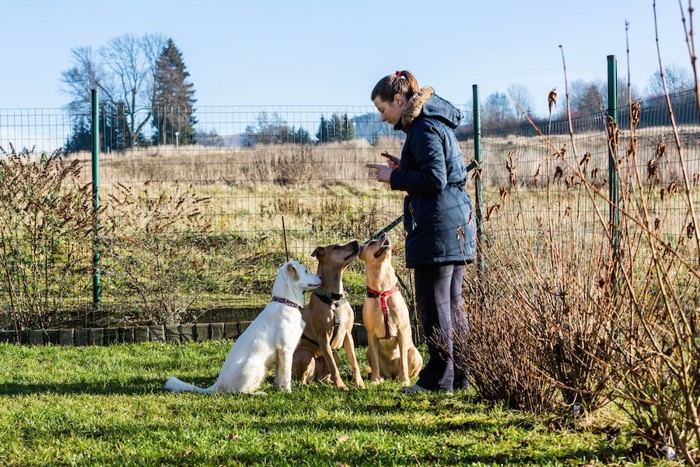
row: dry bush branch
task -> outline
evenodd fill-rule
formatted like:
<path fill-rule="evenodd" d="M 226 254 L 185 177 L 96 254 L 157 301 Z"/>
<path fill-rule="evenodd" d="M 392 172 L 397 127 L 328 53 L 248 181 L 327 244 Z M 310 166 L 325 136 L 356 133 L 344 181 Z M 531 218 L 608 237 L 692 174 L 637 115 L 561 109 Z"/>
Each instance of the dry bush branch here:
<path fill-rule="evenodd" d="M 621 364 L 617 369 L 624 383 L 618 390 L 621 408 L 626 411 L 651 448 L 658 449 L 670 445 L 688 465 L 696 465 L 700 451 L 700 371 L 698 360 L 700 353 L 700 330 L 698 326 L 698 312 L 700 305 L 699 268 L 700 254 L 693 196 L 697 196 L 697 190 L 693 193 L 687 174 L 685 158 L 665 81 L 666 100 L 678 157 L 683 177 L 683 189 L 674 181 L 660 191 L 658 200 L 653 195 L 653 186 L 647 193 L 637 164 L 632 163 L 631 176 L 635 178 L 637 195 L 628 199 L 630 210 L 623 215 L 631 220 L 625 227 L 622 235 L 629 238 L 637 237 L 641 246 L 631 267 L 621 269 L 621 285 L 631 297 L 629 323 L 622 333 Z M 666 214 L 656 215 L 681 190 L 684 195 L 686 221 L 691 227 L 677 233 L 674 239 L 664 238 L 659 233 L 666 221 Z M 653 181 L 659 182 L 654 172 L 657 161 L 668 157 L 668 148 L 661 140 L 647 167 Z M 638 149 L 632 142 L 628 152 L 633 161 L 638 157 Z M 663 70 L 656 32 L 657 52 L 659 56 L 659 67 Z M 636 130 L 633 124 L 631 131 L 633 138 Z M 656 6 L 654 1 L 654 14 L 656 19 Z M 692 18 L 692 7 L 688 10 Z"/>
<path fill-rule="evenodd" d="M 207 289 L 226 279 L 226 270 L 221 257 L 226 257 L 226 252 L 212 234 L 212 225 L 203 213 L 210 199 L 193 193 L 193 188 L 168 190 L 150 184 L 138 190 L 118 184 L 116 193 L 111 194 L 101 218 L 104 250 L 103 260 L 108 279 L 129 289 L 138 299 L 139 307 L 132 310 L 130 315 L 112 316 L 122 322 L 157 323 L 173 324 L 181 321 L 194 301 Z"/>
<path fill-rule="evenodd" d="M 90 285 L 90 242 L 93 225 L 91 185 L 80 185 L 80 167 L 76 160 L 69 164 L 60 157 L 60 149 L 51 154 L 35 155 L 33 150 L 18 154 L 12 146 L 9 154 L 0 148 L 3 157 L 0 160 L 0 266 L 2 273 L 0 292 L 3 320 L 15 329 L 46 329 L 68 319 L 67 313 Z"/>

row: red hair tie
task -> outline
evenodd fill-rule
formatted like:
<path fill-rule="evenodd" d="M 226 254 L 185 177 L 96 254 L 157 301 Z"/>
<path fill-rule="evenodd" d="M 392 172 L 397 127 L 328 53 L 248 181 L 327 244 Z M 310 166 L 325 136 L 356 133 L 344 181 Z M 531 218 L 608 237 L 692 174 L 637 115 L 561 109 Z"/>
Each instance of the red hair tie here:
<path fill-rule="evenodd" d="M 396 74 L 397 75 L 395 76 L 400 77 L 403 75 L 403 71 L 398 71 L 397 69 Z"/>

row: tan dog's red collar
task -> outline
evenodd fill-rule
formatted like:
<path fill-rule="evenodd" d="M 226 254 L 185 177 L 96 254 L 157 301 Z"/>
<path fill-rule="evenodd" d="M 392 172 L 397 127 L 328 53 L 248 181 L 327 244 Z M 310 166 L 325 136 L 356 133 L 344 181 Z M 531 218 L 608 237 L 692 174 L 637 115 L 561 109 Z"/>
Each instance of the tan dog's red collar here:
<path fill-rule="evenodd" d="M 391 295 L 399 290 L 398 285 L 395 285 L 394 287 L 388 290 L 382 291 L 377 291 L 367 286 L 366 289 L 366 293 L 367 297 L 372 298 L 380 298 L 381 307 L 384 320 L 385 332 L 385 336 L 378 339 L 387 339 L 391 338 L 389 325 L 388 320 L 388 310 L 387 297 Z"/>
<path fill-rule="evenodd" d="M 382 308 L 387 308 L 386 302 L 386 298 L 394 293 L 399 290 L 398 285 L 393 286 L 395 287 L 385 291 L 377 291 L 367 286 L 366 287 L 366 293 L 367 297 L 374 298 L 381 298 Z"/>

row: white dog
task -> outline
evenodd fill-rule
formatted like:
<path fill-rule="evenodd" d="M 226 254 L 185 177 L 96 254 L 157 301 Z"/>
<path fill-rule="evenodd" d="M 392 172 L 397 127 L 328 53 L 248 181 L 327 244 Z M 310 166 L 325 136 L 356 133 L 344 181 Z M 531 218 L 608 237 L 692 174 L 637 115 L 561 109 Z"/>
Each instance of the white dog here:
<path fill-rule="evenodd" d="M 302 319 L 300 311 L 303 305 L 303 291 L 315 289 L 321 285 L 321 276 L 308 273 L 305 268 L 295 261 L 289 261 L 278 270 L 272 291 L 273 295 L 272 300 L 238 338 L 226 359 L 215 384 L 205 389 L 184 382 L 173 376 L 164 384 L 164 388 L 175 392 L 192 391 L 208 393 L 217 392 L 233 392 L 252 393 L 261 385 L 269 369 L 275 366 L 275 381 L 280 390 L 291 392 L 291 374 L 293 353 L 301 337 L 305 323 Z"/>

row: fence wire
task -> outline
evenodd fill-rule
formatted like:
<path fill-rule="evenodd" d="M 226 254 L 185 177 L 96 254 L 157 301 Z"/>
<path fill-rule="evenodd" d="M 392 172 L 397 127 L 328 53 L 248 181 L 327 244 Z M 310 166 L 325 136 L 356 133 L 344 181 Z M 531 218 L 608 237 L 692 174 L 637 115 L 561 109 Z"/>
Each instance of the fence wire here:
<path fill-rule="evenodd" d="M 102 285 L 100 309 L 93 307 L 90 277 L 92 268 L 92 238 L 86 237 L 81 252 L 73 257 L 86 278 L 72 281 L 71 293 L 61 293 L 51 324 L 103 324 L 186 320 L 213 321 L 245 319 L 256 315 L 267 302 L 276 269 L 289 256 L 316 271 L 315 259 L 310 255 L 317 246 L 367 239 L 401 214 L 402 195 L 377 182 L 364 164 L 381 162 L 382 151 L 399 156 L 404 137 L 382 122 L 373 106 L 237 106 L 158 109 L 158 125 L 153 125 L 146 114 L 125 115 L 124 109 L 100 106 L 100 173 L 101 275 Z M 553 186 L 557 196 L 570 196 L 572 167 L 584 168 L 599 190 L 607 190 L 609 178 L 606 126 L 601 114 L 573 118 L 575 152 L 566 122 L 538 122 L 537 129 L 527 124 L 503 132 L 483 132 L 481 174 L 484 186 L 485 235 L 506 236 L 509 217 L 497 215 L 506 203 L 518 201 L 533 223 L 524 223 L 522 235 L 532 235 L 537 229 L 527 230 L 554 205 L 545 201 Z M 81 184 L 91 183 L 90 114 L 71 114 L 59 109 L 0 109 L 0 145 L 8 152 L 11 144 L 17 152 L 50 152 L 62 147 L 66 161 L 79 161 Z M 678 194 L 681 172 L 664 101 L 644 101 L 638 136 L 638 168 L 656 193 Z M 700 130 L 692 94 L 674 96 L 673 102 L 688 172 L 692 180 L 692 199 L 697 207 L 700 160 L 697 138 Z M 667 219 L 664 225 L 668 235 L 682 235 L 687 223 L 686 206 L 678 196 L 656 196 L 652 208 Z M 345 287 L 352 305 L 361 306 L 364 292 L 363 266 L 358 260 L 345 272 Z M 403 230 L 400 225 L 390 233 L 396 248 L 393 262 L 410 298 L 410 275 L 403 265 Z M 470 122 L 457 130 L 466 162 L 475 154 Z M 576 215 L 594 217 L 597 211 L 607 216 L 608 204 L 603 200 L 575 207 Z M 5 324 L 12 321 L 11 292 L 3 280 L 0 295 Z M 620 109 L 621 149 L 627 145 L 629 136 L 626 106 Z M 667 149 L 652 173 L 650 163 L 664 141 Z M 474 178 L 468 179 L 468 190 L 474 192 Z"/>

